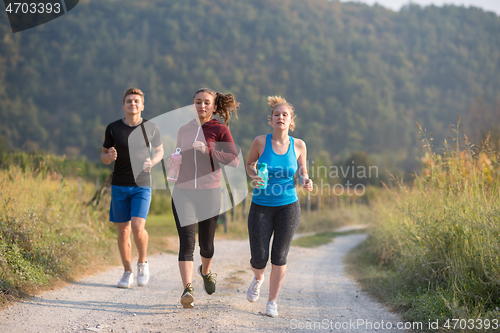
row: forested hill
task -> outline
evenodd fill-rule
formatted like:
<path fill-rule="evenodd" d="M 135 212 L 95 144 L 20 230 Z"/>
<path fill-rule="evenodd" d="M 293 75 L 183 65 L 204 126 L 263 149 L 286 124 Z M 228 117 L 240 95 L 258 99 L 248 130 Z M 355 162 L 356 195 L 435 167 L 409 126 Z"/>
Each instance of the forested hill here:
<path fill-rule="evenodd" d="M 152 117 L 191 103 L 194 90 L 204 86 L 234 94 L 242 104 L 238 118 L 230 127 L 237 143 L 247 150 L 256 135 L 268 132 L 266 95 L 284 95 L 295 107 L 299 123 L 293 135 L 306 140 L 310 157 L 334 160 L 360 150 L 368 152 L 378 161 L 408 168 L 413 162 L 417 136 L 416 121 L 442 137 L 459 114 L 467 114 L 468 107 L 480 98 L 493 103 L 500 95 L 500 16 L 479 9 L 452 6 L 432 7 L 406 6 L 399 13 L 377 6 L 313 0 L 193 0 L 129 1 L 82 0 L 77 7 L 61 18 L 41 26 L 16 34 L 11 32 L 6 15 L 0 15 L 0 134 L 11 149 L 48 150 L 61 154 L 85 155 L 91 159 L 99 159 L 105 125 L 122 115 L 121 102 L 123 91 L 132 85 L 141 88 L 146 94 L 145 117 Z"/>

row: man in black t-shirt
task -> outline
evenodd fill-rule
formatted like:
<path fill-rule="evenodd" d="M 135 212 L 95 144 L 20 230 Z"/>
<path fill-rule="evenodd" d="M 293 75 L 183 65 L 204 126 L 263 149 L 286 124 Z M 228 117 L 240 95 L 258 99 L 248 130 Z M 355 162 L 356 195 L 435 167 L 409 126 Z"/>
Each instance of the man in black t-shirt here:
<path fill-rule="evenodd" d="M 124 93 L 123 102 L 123 108 L 126 116 L 108 125 L 106 129 L 101 158 L 106 165 L 115 161 L 112 178 L 112 187 L 110 213 L 110 221 L 116 223 L 118 231 L 118 245 L 125 272 L 118 284 L 119 288 L 129 288 L 133 282 L 133 277 L 131 261 L 131 246 L 130 235 L 132 230 L 139 256 L 137 266 L 137 286 L 145 286 L 149 280 L 149 269 L 146 257 L 148 241 L 148 234 L 145 228 L 146 219 L 148 214 L 151 198 L 151 190 L 150 171 L 153 166 L 163 159 L 163 147 L 158 127 L 154 124 L 141 117 L 144 106 L 144 95 L 142 91 L 136 88 L 130 88 Z M 136 128 L 140 131 L 141 135 L 130 135 Z M 150 144 L 153 148 L 153 155 L 151 157 Z"/>

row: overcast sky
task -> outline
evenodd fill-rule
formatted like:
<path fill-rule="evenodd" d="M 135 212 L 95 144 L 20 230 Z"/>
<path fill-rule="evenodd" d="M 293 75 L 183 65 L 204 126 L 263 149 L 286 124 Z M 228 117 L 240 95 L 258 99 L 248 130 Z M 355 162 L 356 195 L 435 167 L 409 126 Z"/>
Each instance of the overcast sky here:
<path fill-rule="evenodd" d="M 452 4 L 460 6 L 463 5 L 466 7 L 473 6 L 481 8 L 488 11 L 492 11 L 499 15 L 500 15 L 500 0 L 413 0 L 410 2 L 423 6 L 425 6 L 433 4 L 437 6 L 441 6 L 447 4 Z M 347 2 L 357 2 L 366 3 L 372 5 L 376 3 L 392 10 L 397 11 L 404 5 L 411 1 L 407 0 L 342 0 L 340 1 Z"/>

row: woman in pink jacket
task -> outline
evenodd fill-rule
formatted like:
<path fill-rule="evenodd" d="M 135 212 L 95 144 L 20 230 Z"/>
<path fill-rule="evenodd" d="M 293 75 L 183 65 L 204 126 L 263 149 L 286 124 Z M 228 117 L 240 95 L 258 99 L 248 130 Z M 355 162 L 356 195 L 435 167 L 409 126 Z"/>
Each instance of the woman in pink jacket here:
<path fill-rule="evenodd" d="M 184 308 L 193 308 L 194 304 L 192 281 L 195 240 L 196 222 L 198 223 L 198 234 L 201 259 L 202 263 L 197 270 L 203 279 L 205 291 L 209 294 L 214 294 L 216 285 L 215 274 L 210 272 L 210 267 L 214 253 L 214 236 L 221 205 L 221 165 L 238 166 L 238 152 L 235 146 L 230 132 L 227 126 L 232 115 L 237 115 L 237 109 L 239 105 L 232 94 L 223 94 L 206 88 L 196 91 L 193 100 L 198 117 L 180 128 L 178 132 L 176 147 L 181 149 L 182 163 L 172 196 L 172 208 L 180 240 L 179 257 L 179 267 L 184 289 L 180 301 Z M 223 125 L 219 120 L 212 118 L 215 114 L 223 120 Z"/>

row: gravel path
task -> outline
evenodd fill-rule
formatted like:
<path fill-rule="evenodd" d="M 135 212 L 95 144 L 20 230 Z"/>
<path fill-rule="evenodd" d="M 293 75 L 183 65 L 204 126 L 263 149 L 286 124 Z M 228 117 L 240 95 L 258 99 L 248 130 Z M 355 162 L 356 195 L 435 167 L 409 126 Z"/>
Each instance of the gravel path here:
<path fill-rule="evenodd" d="M 400 319 L 384 307 L 370 299 L 355 282 L 344 274 L 343 256 L 366 238 L 365 233 L 334 238 L 332 243 L 313 249 L 292 247 L 289 255 L 287 276 L 278 301 L 279 318 L 272 318 L 265 316 L 270 268 L 267 273 L 259 301 L 252 303 L 247 302 L 245 293 L 252 276 L 249 264 L 249 241 L 216 240 L 216 250 L 212 270 L 218 273 L 216 293 L 209 296 L 203 290 L 201 277 L 194 275 L 195 309 L 183 309 L 179 302 L 182 287 L 175 254 L 162 254 L 149 257 L 151 276 L 150 283 L 145 287 L 134 286 L 129 289 L 119 289 L 115 287 L 122 273 L 122 267 L 114 268 L 104 273 L 89 277 L 58 290 L 45 293 L 14 305 L 0 312 L 0 332 L 218 332 L 292 332 L 296 331 L 323 332 L 403 332 L 396 330 L 396 324 Z M 382 322 L 386 326 L 388 321 L 394 327 L 390 330 L 381 328 Z M 195 261 L 195 267 L 200 264 L 198 255 Z"/>

